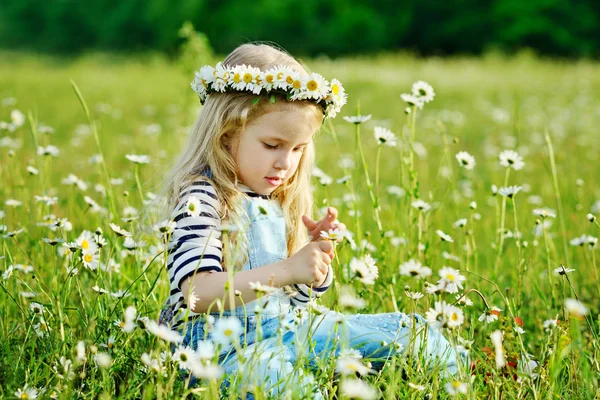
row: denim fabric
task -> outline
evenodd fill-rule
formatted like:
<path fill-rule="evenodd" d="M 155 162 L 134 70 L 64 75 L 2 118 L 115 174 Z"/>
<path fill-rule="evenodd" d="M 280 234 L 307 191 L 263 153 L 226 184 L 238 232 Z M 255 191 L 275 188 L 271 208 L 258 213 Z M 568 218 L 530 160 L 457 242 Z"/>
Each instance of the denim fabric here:
<path fill-rule="evenodd" d="M 342 315 L 331 310 L 319 315 L 308 314 L 305 308 L 292 308 L 286 295 L 281 290 L 221 315 L 238 317 L 244 328 L 239 340 L 244 349 L 244 357 L 239 357 L 232 345 L 221 349 L 219 360 L 227 375 L 223 384 L 237 391 L 237 385 L 256 385 L 271 395 L 281 394 L 284 388 L 303 388 L 305 398 L 323 398 L 324 394 L 317 388 L 311 375 L 292 367 L 300 355 L 314 368 L 320 359 L 327 359 L 338 354 L 341 348 L 352 348 L 360 351 L 362 355 L 370 360 L 374 369 L 380 369 L 387 359 L 398 352 L 414 356 L 424 354 L 432 365 L 437 362 L 444 364 L 449 374 L 455 374 L 458 369 L 457 353 L 441 333 L 428 327 L 421 316 L 396 313 Z M 276 202 L 261 198 L 250 197 L 246 201 L 245 207 L 248 218 L 248 257 L 243 270 L 253 269 L 287 258 L 285 222 L 281 208 Z M 187 323 L 184 328 L 184 345 L 196 349 L 198 340 L 211 339 L 211 323 L 207 323 L 207 317 L 202 316 Z M 244 382 L 231 382 L 228 377 L 239 371 Z M 268 305 L 258 314 L 254 313 L 255 307 L 268 300 Z M 210 313 L 212 318 L 220 318 L 221 313 Z M 254 398 L 249 393 L 242 398 Z"/>

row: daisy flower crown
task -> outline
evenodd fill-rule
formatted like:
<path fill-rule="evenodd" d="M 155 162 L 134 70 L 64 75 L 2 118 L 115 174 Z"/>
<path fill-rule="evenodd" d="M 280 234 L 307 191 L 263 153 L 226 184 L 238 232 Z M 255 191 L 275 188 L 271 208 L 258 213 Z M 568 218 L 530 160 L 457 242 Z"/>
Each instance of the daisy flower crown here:
<path fill-rule="evenodd" d="M 278 66 L 265 71 L 255 67 L 244 65 L 238 65 L 231 67 L 223 66 L 221 62 L 214 67 L 207 65 L 195 73 L 195 78 L 191 83 L 191 88 L 198 93 L 202 105 L 205 101 L 208 95 L 212 93 L 239 92 L 248 92 L 258 95 L 270 95 L 271 104 L 275 102 L 274 94 L 283 95 L 287 101 L 302 100 L 310 100 L 322 107 L 325 119 L 335 117 L 347 100 L 347 96 L 342 85 L 337 79 L 332 79 L 330 83 L 318 73 L 302 74 L 287 66 Z"/>

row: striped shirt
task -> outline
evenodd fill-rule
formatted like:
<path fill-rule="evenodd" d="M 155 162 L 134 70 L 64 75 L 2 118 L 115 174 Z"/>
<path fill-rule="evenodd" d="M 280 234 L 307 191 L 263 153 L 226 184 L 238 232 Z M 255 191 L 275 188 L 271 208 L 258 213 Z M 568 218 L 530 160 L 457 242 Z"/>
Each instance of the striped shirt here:
<path fill-rule="evenodd" d="M 180 194 L 178 203 L 170 217 L 177 224 L 168 244 L 167 270 L 170 283 L 170 295 L 161 313 L 161 323 L 168 323 L 175 328 L 183 324 L 186 313 L 190 319 L 200 314 L 187 310 L 184 296 L 181 291 L 181 285 L 185 279 L 199 272 L 223 272 L 222 261 L 222 245 L 220 228 L 221 222 L 222 208 L 214 188 L 209 182 L 200 180 L 192 183 L 183 189 Z M 333 279 L 333 273 L 330 265 L 329 270 L 325 281 L 321 287 L 313 289 L 312 294 L 305 284 L 294 284 L 293 286 L 297 293 L 294 297 L 290 297 L 291 306 L 305 306 L 311 297 L 320 297 L 329 287 Z M 191 216 L 187 210 L 187 204 L 191 197 L 196 197 L 200 205 L 197 215 Z M 268 199 L 268 196 L 257 194 L 245 186 L 239 184 L 238 189 L 250 197 L 260 197 Z"/>

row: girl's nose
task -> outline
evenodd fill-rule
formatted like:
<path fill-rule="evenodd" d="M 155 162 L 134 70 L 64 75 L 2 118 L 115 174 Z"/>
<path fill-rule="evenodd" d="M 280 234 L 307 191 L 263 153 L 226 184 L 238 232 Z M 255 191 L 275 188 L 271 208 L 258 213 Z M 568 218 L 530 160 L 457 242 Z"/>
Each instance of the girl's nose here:
<path fill-rule="evenodd" d="M 291 166 L 291 156 L 292 158 L 291 152 L 282 152 L 276 160 L 274 166 L 276 168 L 284 170 L 288 170 Z"/>

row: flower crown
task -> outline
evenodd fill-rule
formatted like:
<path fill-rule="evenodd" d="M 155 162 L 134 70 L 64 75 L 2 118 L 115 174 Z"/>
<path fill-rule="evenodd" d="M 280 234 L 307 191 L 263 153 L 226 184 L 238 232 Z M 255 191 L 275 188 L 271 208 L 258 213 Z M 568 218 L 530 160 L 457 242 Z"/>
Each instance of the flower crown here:
<path fill-rule="evenodd" d="M 330 83 L 317 73 L 302 74 L 287 66 L 278 66 L 262 72 L 259 68 L 243 65 L 238 65 L 231 67 L 226 67 L 219 63 L 214 67 L 206 65 L 195 73 L 195 79 L 191 83 L 191 88 L 198 93 L 202 105 L 205 101 L 207 96 L 212 93 L 237 92 L 250 92 L 256 95 L 271 94 L 270 101 L 274 102 L 275 98 L 272 94 L 278 93 L 284 96 L 288 101 L 301 100 L 312 100 L 323 109 L 325 118 L 334 118 L 348 99 L 343 87 L 337 79 L 332 79 Z"/>

